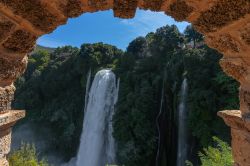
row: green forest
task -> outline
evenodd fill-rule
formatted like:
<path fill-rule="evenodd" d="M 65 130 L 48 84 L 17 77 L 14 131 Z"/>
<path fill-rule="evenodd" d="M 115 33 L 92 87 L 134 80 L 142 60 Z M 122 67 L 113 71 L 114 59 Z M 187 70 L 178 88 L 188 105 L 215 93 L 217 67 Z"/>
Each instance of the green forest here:
<path fill-rule="evenodd" d="M 155 166 L 155 162 L 157 150 L 158 134 L 156 124 L 159 123 L 162 136 L 159 148 L 160 153 L 158 166 L 172 166 L 176 164 L 177 134 L 177 111 L 180 100 L 180 91 L 183 78 L 187 79 L 188 87 L 187 107 L 188 111 L 189 149 L 187 165 L 228 165 L 232 163 L 231 154 L 229 145 L 230 135 L 229 129 L 216 113 L 221 110 L 239 108 L 238 93 L 239 83 L 225 74 L 219 66 L 219 61 L 222 55 L 204 44 L 203 37 L 190 26 L 181 34 L 176 25 L 158 28 L 155 32 L 148 33 L 145 37 L 139 37 L 130 42 L 126 50 L 124 51 L 114 46 L 102 43 L 84 44 L 79 48 L 67 46 L 54 49 L 42 48 L 35 49 L 30 55 L 27 69 L 23 76 L 18 79 L 15 84 L 16 88 L 15 99 L 13 103 L 13 109 L 25 109 L 27 113 L 26 117 L 20 124 L 31 123 L 38 129 L 42 127 L 49 128 L 54 134 L 47 141 L 51 148 L 47 151 L 57 151 L 63 158 L 65 162 L 76 155 L 82 130 L 84 101 L 88 70 L 94 73 L 104 68 L 111 68 L 120 80 L 119 96 L 113 121 L 114 131 L 113 135 L 117 143 L 117 156 L 119 165 L 132 166 Z M 158 122 L 156 117 L 159 113 L 162 98 L 163 96 L 163 111 Z M 216 159 L 212 154 L 218 154 Z M 23 144 L 23 148 L 28 146 Z M 46 157 L 46 152 L 42 154 Z"/>

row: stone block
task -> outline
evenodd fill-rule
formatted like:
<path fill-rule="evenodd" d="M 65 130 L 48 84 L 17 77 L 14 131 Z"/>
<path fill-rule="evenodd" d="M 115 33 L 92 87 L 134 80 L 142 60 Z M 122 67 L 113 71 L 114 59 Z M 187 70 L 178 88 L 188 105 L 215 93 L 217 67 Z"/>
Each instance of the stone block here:
<path fill-rule="evenodd" d="M 235 162 L 237 165 L 242 166 L 249 166 L 250 164 L 250 132 L 244 131 L 246 130 L 241 130 L 231 129 L 232 141 L 232 151 Z"/>
<path fill-rule="evenodd" d="M 132 18 L 136 15 L 135 14 L 137 6 L 138 0 L 115 0 L 114 2 L 114 6 L 113 11 L 114 9 L 114 15 L 115 17 L 126 18 Z"/>
<path fill-rule="evenodd" d="M 12 110 L 12 111 L 5 112 L 4 114 L 0 114 L 0 166 L 8 166 L 8 163 L 6 159 L 6 155 L 10 152 L 11 142 L 11 130 L 13 126 L 16 122 L 18 120 L 19 120 L 25 116 L 25 112 L 23 111 Z"/>
<path fill-rule="evenodd" d="M 192 13 L 193 9 L 193 7 L 187 5 L 185 1 L 177 1 L 170 5 L 168 12 L 167 10 L 166 13 L 166 14 L 170 15 L 176 19 L 178 21 L 183 21 Z"/>
<path fill-rule="evenodd" d="M 25 57 L 22 59 L 13 59 L 6 57 L 1 57 L 0 55 L 0 87 L 3 87 L 11 85 L 16 79 L 17 78 L 24 72 L 27 66 L 28 61 L 27 57 Z"/>
<path fill-rule="evenodd" d="M 16 30 L 13 34 L 12 33 L 9 37 L 3 44 L 3 47 L 10 50 L 14 52 L 23 53 L 27 53 L 31 52 L 34 47 L 35 46 L 37 37 L 30 33 L 26 31 L 19 29 L 20 30 Z"/>
<path fill-rule="evenodd" d="M 11 139 L 11 129 L 9 128 L 7 129 L 5 129 L 5 131 L 0 129 L 0 158 L 2 158 L 7 155 L 10 151 Z"/>
<path fill-rule="evenodd" d="M 49 32 L 51 31 L 59 24 L 63 21 L 63 22 L 66 20 L 61 20 L 56 16 L 50 11 L 47 9 L 46 8 L 42 2 L 42 0 L 0 0 L 1 6 L 5 6 L 12 10 L 13 13 L 27 20 L 36 28 L 40 30 L 45 32 Z"/>
<path fill-rule="evenodd" d="M 3 16 L 0 16 L 0 42 L 1 42 L 8 37 L 8 36 L 16 26 L 12 21 Z"/>
<path fill-rule="evenodd" d="M 215 5 L 211 8 L 205 12 L 201 13 L 200 17 L 194 23 L 195 28 L 204 33 L 213 32 L 220 28 L 221 28 L 234 21 L 238 20 L 246 15 L 250 13 L 250 1 L 248 0 L 218 0 L 216 5 Z"/>
<path fill-rule="evenodd" d="M 0 114 L 5 112 L 6 111 L 11 109 L 11 103 L 14 98 L 15 87 L 12 85 L 8 86 L 4 87 L 5 88 L 0 87 Z"/>

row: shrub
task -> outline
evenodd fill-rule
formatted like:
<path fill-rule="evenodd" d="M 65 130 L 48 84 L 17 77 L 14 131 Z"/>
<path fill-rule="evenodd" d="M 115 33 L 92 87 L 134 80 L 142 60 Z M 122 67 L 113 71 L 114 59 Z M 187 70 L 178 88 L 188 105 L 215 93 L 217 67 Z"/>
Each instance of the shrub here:
<path fill-rule="evenodd" d="M 8 158 L 10 166 L 49 166 L 47 162 L 44 159 L 40 160 L 38 159 L 38 155 L 37 155 L 35 146 L 34 145 L 22 143 L 21 147 L 17 150 L 12 153 Z"/>
<path fill-rule="evenodd" d="M 214 143 L 215 141 L 216 146 L 214 147 L 209 146 L 208 148 L 204 148 L 204 153 L 200 152 L 199 153 L 200 158 L 201 160 L 202 166 L 232 166 L 233 164 L 233 160 L 231 151 L 231 147 L 225 142 L 224 142 L 218 138 L 217 137 L 213 137 Z"/>

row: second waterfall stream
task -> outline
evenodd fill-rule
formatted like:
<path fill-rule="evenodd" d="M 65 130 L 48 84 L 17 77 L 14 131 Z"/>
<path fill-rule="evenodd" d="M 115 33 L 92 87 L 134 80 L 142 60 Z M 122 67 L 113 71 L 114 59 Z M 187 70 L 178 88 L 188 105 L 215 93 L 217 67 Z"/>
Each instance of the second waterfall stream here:
<path fill-rule="evenodd" d="M 115 146 L 115 142 L 112 133 L 113 133 L 112 120 L 115 108 L 114 107 L 117 101 L 118 97 L 119 81 L 117 83 L 115 74 L 110 70 L 106 69 L 100 71 L 96 74 L 94 79 L 90 90 L 88 95 L 88 99 L 85 104 L 85 113 L 84 117 L 83 126 L 79 149 L 76 162 L 76 166 L 104 166 L 107 164 L 115 164 L 116 157 Z"/>
<path fill-rule="evenodd" d="M 183 79 L 181 90 L 181 99 L 178 110 L 178 140 L 177 159 L 177 166 L 184 166 L 186 165 L 185 162 L 187 159 L 187 155 L 188 146 L 187 142 L 188 136 L 187 130 L 188 130 L 187 124 L 187 120 L 188 112 L 186 104 L 188 89 L 187 79 L 185 78 Z"/>

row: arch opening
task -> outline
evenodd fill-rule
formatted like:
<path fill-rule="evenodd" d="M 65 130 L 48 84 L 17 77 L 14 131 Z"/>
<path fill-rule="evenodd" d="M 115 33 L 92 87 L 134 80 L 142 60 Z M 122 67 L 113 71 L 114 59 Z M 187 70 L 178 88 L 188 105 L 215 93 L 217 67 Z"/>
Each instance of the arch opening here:
<path fill-rule="evenodd" d="M 248 152 L 245 147 L 250 147 L 250 144 L 246 141 L 245 137 L 250 135 L 249 130 L 248 122 L 250 111 L 249 102 L 249 71 L 248 67 L 250 62 L 249 57 L 250 47 L 249 43 L 250 15 L 250 2 L 247 0 L 231 1 L 233 0 L 221 0 L 201 1 L 187 0 L 183 1 L 173 0 L 157 0 L 153 1 L 143 0 L 127 1 L 115 0 L 117 1 L 107 0 L 102 1 L 96 0 L 79 0 L 75 1 L 71 0 L 52 0 L 54 1 L 44 0 L 35 1 L 29 0 L 16 0 L 8 1 L 2 0 L 0 3 L 0 29 L 1 33 L 0 38 L 0 101 L 1 105 L 0 110 L 1 116 L 6 120 L 1 120 L 0 127 L 1 131 L 8 131 L 4 136 L 0 137 L 0 142 L 6 140 L 6 136 L 10 137 L 10 129 L 18 119 L 24 117 L 24 111 L 11 111 L 10 107 L 15 89 L 13 83 L 25 70 L 27 63 L 27 54 L 33 47 L 38 37 L 51 32 L 60 25 L 65 24 L 68 18 L 76 17 L 83 13 L 100 11 L 113 9 L 115 17 L 128 18 L 133 18 L 137 7 L 141 9 L 149 9 L 153 11 L 162 11 L 179 21 L 187 21 L 193 24 L 198 31 L 204 34 L 206 42 L 209 46 L 216 49 L 224 55 L 220 63 L 225 72 L 239 81 L 241 85 L 240 92 L 240 110 L 236 111 L 224 111 L 217 114 L 225 119 L 226 124 L 232 127 L 232 145 L 235 162 L 239 165 L 249 165 L 250 163 Z M 2 147 L 3 156 L 0 161 L 7 165 L 5 158 L 9 150 L 10 139 L 7 139 Z M 241 156 L 237 155 L 238 151 L 243 151 Z"/>

